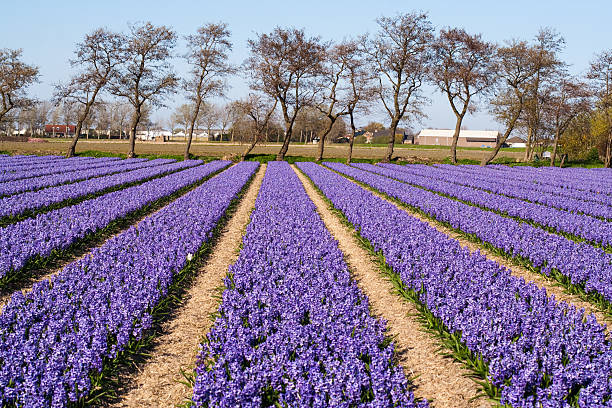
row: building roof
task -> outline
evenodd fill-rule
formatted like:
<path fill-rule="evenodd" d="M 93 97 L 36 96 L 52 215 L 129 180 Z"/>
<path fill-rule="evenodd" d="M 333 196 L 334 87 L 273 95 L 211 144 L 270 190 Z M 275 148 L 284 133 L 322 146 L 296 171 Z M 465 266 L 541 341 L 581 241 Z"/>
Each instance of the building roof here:
<path fill-rule="evenodd" d="M 460 130 L 459 137 L 485 139 L 490 139 L 495 141 L 499 135 L 499 131 L 481 130 Z M 416 137 L 428 136 L 448 138 L 452 138 L 454 133 L 454 129 L 422 129 Z"/>
<path fill-rule="evenodd" d="M 373 132 L 373 136 L 376 137 L 385 136 L 389 136 L 391 131 L 391 129 L 377 129 Z M 401 135 L 405 134 L 405 129 L 403 128 L 399 128 L 399 126 L 396 130 L 396 135 Z"/>
<path fill-rule="evenodd" d="M 525 143 L 525 140 L 517 136 L 513 136 L 515 137 L 509 138 L 505 141 L 508 143 Z"/>

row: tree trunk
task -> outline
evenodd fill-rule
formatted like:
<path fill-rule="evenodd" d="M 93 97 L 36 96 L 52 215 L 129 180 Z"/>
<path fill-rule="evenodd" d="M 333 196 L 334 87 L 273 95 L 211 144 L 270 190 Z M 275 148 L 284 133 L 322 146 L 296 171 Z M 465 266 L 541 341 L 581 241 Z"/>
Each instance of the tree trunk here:
<path fill-rule="evenodd" d="M 533 160 L 537 145 L 536 146 L 537 136 L 537 127 L 536 129 L 532 129 L 532 134 L 531 147 L 529 153 L 528 160 L 529 162 L 533 161 Z"/>
<path fill-rule="evenodd" d="M 559 167 L 562 168 L 563 168 L 564 164 L 568 157 L 568 155 L 569 154 L 566 153 L 562 154 L 561 161 Z"/>
<path fill-rule="evenodd" d="M 612 167 L 612 133 L 610 133 L 608 137 L 606 148 L 606 153 L 604 165 L 607 169 Z"/>
<path fill-rule="evenodd" d="M 349 142 L 349 146 L 347 160 L 347 164 L 350 164 L 352 160 L 353 146 L 356 130 L 354 122 L 353 112 L 352 111 L 348 114 L 350 114 L 350 120 L 351 130 L 352 130 Z"/>
<path fill-rule="evenodd" d="M 530 158 L 530 155 L 532 147 L 532 131 L 533 133 L 531 126 L 528 126 L 527 135 L 526 147 L 523 161 L 527 162 Z"/>
<path fill-rule="evenodd" d="M 244 161 L 246 157 L 254 148 L 257 143 L 258 140 L 260 135 L 257 133 L 255 133 L 253 137 L 253 139 L 246 149 L 243 152 L 241 156 L 241 161 Z"/>
<path fill-rule="evenodd" d="M 520 109 L 512 118 L 507 129 L 504 134 L 496 144 L 493 151 L 489 155 L 484 157 L 481 161 L 480 166 L 484 166 L 488 164 L 495 158 L 499 151 L 501 147 L 505 142 L 509 136 L 513 129 L 520 115 L 521 111 Z"/>
<path fill-rule="evenodd" d="M 558 128 L 555 133 L 555 135 L 553 147 L 553 151 L 551 155 L 550 162 L 550 166 L 554 166 L 554 164 L 556 157 L 558 145 L 559 138 L 560 136 L 560 132 Z"/>
<path fill-rule="evenodd" d="M 190 156 L 190 148 L 192 141 L 194 125 L 193 122 L 191 126 L 188 133 L 187 138 L 184 155 L 184 160 L 188 160 Z"/>
<path fill-rule="evenodd" d="M 134 114 L 131 122 L 129 140 L 129 151 L 126 158 L 135 158 L 135 140 L 137 128 L 141 117 L 139 108 L 137 109 Z"/>
<path fill-rule="evenodd" d="M 184 160 L 188 160 L 190 156 L 190 147 L 192 142 L 193 134 L 194 129 L 196 120 L 199 113 L 201 103 L 201 99 L 199 97 L 196 103 L 195 108 L 191 119 L 189 125 L 189 131 L 187 135 L 187 126 L 185 127 L 185 131 L 187 140 L 184 155 Z"/>
<path fill-rule="evenodd" d="M 455 115 L 457 116 L 455 129 L 454 132 L 451 147 L 451 160 L 452 164 L 457 164 L 457 145 L 461 127 L 463 116 L 461 115 Z"/>
<path fill-rule="evenodd" d="M 95 101 L 96 96 L 100 88 L 97 88 L 93 93 L 90 101 L 85 104 L 84 109 L 82 115 L 78 118 L 75 131 L 75 134 L 72 141 L 66 156 L 67 158 L 72 157 L 75 155 L 76 146 L 82 129 L 83 124 L 87 118 L 89 114 L 91 107 Z M 87 132 L 87 137 L 88 139 L 89 132 Z"/>
<path fill-rule="evenodd" d="M 319 142 L 318 151 L 318 155 L 316 161 L 319 162 L 323 160 L 324 144 L 325 140 L 327 136 L 331 131 L 336 118 L 332 120 L 330 117 L 330 122 L 328 126 L 324 132 L 321 136 Z"/>
<path fill-rule="evenodd" d="M 82 123 L 83 123 L 80 119 L 77 123 L 75 134 L 71 143 L 68 151 L 66 155 L 67 158 L 73 157 L 75 154 L 76 147 L 82 127 Z"/>
<path fill-rule="evenodd" d="M 279 152 L 276 157 L 277 162 L 278 161 L 283 161 L 288 150 L 288 148 L 292 133 L 292 126 L 287 126 L 288 129 L 284 137 L 283 143 Z"/>
<path fill-rule="evenodd" d="M 395 136 L 399 120 L 398 120 L 393 119 L 391 124 L 390 131 L 391 133 L 389 137 L 389 140 L 386 152 L 384 157 L 382 161 L 383 163 L 387 163 L 391 162 L 392 157 L 394 148 Z"/>

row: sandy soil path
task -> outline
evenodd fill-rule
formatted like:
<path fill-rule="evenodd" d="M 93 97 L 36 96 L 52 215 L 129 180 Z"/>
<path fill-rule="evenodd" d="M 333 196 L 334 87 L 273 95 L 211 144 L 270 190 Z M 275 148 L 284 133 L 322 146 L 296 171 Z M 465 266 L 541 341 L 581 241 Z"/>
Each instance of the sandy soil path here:
<path fill-rule="evenodd" d="M 414 379 L 415 389 L 415 396 L 433 401 L 433 407 L 488 407 L 492 405 L 485 397 L 469 401 L 479 393 L 479 386 L 466 376 L 470 373 L 459 363 L 450 358 L 444 357 L 437 352 L 439 345 L 431 335 L 425 332 L 415 316 L 417 312 L 413 304 L 394 294 L 392 284 L 383 277 L 375 261 L 360 245 L 353 230 L 341 223 L 340 219 L 334 215 L 328 205 L 314 188 L 309 179 L 294 167 L 308 194 L 315 204 L 327 228 L 338 241 L 339 246 L 345 255 L 345 259 L 359 286 L 368 297 L 373 315 L 384 318 L 388 322 L 389 334 L 395 337 L 395 344 L 399 362 L 408 377 L 418 376 Z"/>
<path fill-rule="evenodd" d="M 264 175 L 266 166 L 262 165 L 239 205 L 222 232 L 209 258 L 188 290 L 181 305 L 174 318 L 164 323 L 162 333 L 156 340 L 150 352 L 150 357 L 144 365 L 137 367 L 137 372 L 127 379 L 124 392 L 113 406 L 118 407 L 171 407 L 182 403 L 191 396 L 191 388 L 182 383 L 184 379 L 180 373 L 181 369 L 186 372 L 193 370 L 202 337 L 210 328 L 213 323 L 209 315 L 217 310 L 218 301 L 214 298 L 230 265 L 236 261 L 239 247 Z"/>

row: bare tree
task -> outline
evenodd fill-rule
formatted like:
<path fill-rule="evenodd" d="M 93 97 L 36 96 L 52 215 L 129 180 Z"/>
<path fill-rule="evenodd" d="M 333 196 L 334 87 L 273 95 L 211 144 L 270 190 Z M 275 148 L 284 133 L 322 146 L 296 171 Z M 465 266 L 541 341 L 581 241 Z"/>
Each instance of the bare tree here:
<path fill-rule="evenodd" d="M 209 140 L 214 140 L 215 136 L 212 134 L 212 130 L 218 123 L 220 119 L 218 106 L 208 103 L 203 103 L 200 108 L 199 115 L 201 121 L 207 129 L 207 133 Z"/>
<path fill-rule="evenodd" d="M 184 130 L 185 138 L 189 131 L 189 127 L 191 122 L 194 117 L 193 112 L 193 106 L 190 104 L 182 104 L 175 109 L 174 113 L 171 114 L 174 123 L 180 124 Z M 202 112 L 199 112 L 199 114 L 195 121 L 194 126 L 195 126 L 200 122 Z"/>
<path fill-rule="evenodd" d="M 149 103 L 153 106 L 163 106 L 163 100 L 165 96 L 175 91 L 179 80 L 171 70 L 169 59 L 176 42 L 176 34 L 169 27 L 163 26 L 156 27 L 149 22 L 139 25 L 132 25 L 126 41 L 124 62 L 119 66 L 119 73 L 110 83 L 110 92 L 115 95 L 126 98 L 133 107 L 133 112 L 130 125 L 130 139 L 128 157 L 135 157 L 135 141 L 137 128 L 142 117 L 142 110 L 145 103 Z"/>
<path fill-rule="evenodd" d="M 217 107 L 217 111 L 218 121 L 221 126 L 221 135 L 225 135 L 226 131 L 234 116 L 234 112 L 231 110 L 236 108 L 234 103 L 228 103 Z M 233 139 L 230 141 L 233 142 Z"/>
<path fill-rule="evenodd" d="M 66 132 L 63 137 L 67 137 L 69 132 L 69 125 L 74 124 L 77 117 L 79 113 L 79 108 L 74 101 L 70 100 L 64 100 L 58 105 L 58 109 L 60 117 L 63 123 L 66 127 Z"/>
<path fill-rule="evenodd" d="M 7 113 L 15 108 L 27 108 L 33 104 L 33 100 L 26 96 L 26 91 L 29 86 L 38 81 L 39 77 L 39 69 L 35 66 L 24 63 L 21 59 L 22 53 L 21 49 L 14 50 L 10 49 L 0 49 L 0 95 L 2 99 L 2 104 L 0 108 L 0 123 Z"/>
<path fill-rule="evenodd" d="M 230 32 L 225 23 L 209 23 L 197 29 L 197 35 L 186 36 L 187 44 L 189 50 L 185 57 L 192 67 L 189 79 L 184 81 L 183 86 L 188 98 L 193 103 L 193 110 L 187 137 L 184 159 L 188 160 L 194 127 L 202 105 L 210 96 L 220 96 L 224 94 L 226 86 L 223 78 L 235 72 L 235 68 L 228 63 L 228 54 L 232 48 L 232 44 L 229 40 Z"/>
<path fill-rule="evenodd" d="M 231 142 L 235 142 L 236 130 L 238 124 L 245 119 L 246 115 L 243 108 L 243 101 L 239 100 L 235 100 L 226 105 L 224 117 L 225 127 L 229 128 L 228 130 L 231 134 L 230 138 Z M 240 143 L 242 142 L 242 138 L 240 138 Z"/>
<path fill-rule="evenodd" d="M 549 99 L 545 105 L 546 115 L 549 118 L 551 126 L 554 132 L 553 149 L 550 159 L 550 165 L 553 166 L 556 158 L 559 140 L 575 117 L 581 113 L 588 111 L 590 107 L 590 99 L 591 95 L 586 84 L 571 77 L 563 72 L 550 86 Z"/>
<path fill-rule="evenodd" d="M 20 110 L 20 116 L 27 125 L 31 136 L 38 134 L 43 130 L 52 107 L 51 103 L 47 101 L 38 101 L 30 106 Z"/>
<path fill-rule="evenodd" d="M 612 110 L 612 50 L 606 50 L 596 55 L 594 60 L 592 61 L 588 76 L 592 83 L 597 99 L 597 107 L 602 111 L 607 123 L 607 138 L 605 139 L 604 160 L 604 167 L 612 167 L 612 115 L 610 111 Z"/>
<path fill-rule="evenodd" d="M 471 35 L 462 29 L 453 28 L 441 31 L 439 36 L 433 45 L 434 53 L 434 60 L 432 66 L 432 79 L 439 89 L 447 96 L 452 110 L 456 117 L 456 122 L 451 147 L 451 163 L 457 163 L 457 144 L 463 120 L 468 112 L 473 113 L 476 109 L 476 104 L 474 99 L 489 90 L 496 80 L 494 58 L 496 45 L 482 40 L 481 35 Z"/>
<path fill-rule="evenodd" d="M 70 60 L 70 65 L 80 71 L 65 84 L 58 84 L 55 88 L 55 99 L 59 101 L 67 99 L 81 105 L 76 123 L 76 131 L 66 156 L 70 157 L 74 156 L 77 143 L 84 123 L 87 119 L 94 104 L 100 92 L 116 73 L 116 66 L 122 61 L 124 37 L 120 34 L 114 33 L 102 28 L 98 28 L 91 33 L 86 35 L 82 43 L 78 43 L 75 52 L 75 58 Z"/>
<path fill-rule="evenodd" d="M 252 77 L 251 88 L 256 91 L 260 91 L 277 100 L 281 108 L 285 129 L 285 135 L 283 143 L 276 159 L 283 161 L 291 139 L 294 123 L 300 110 L 305 106 L 312 104 L 317 90 L 315 80 L 321 71 L 324 58 L 324 46 L 318 37 L 307 38 L 303 30 L 292 28 L 284 29 L 277 27 L 271 34 L 258 34 L 256 39 L 248 40 L 250 55 L 244 65 L 245 69 Z"/>
<path fill-rule="evenodd" d="M 395 139 L 395 134 L 399 123 L 407 114 L 413 117 L 422 116 L 422 105 L 425 100 L 420 91 L 427 74 L 431 57 L 430 45 L 433 40 L 433 28 L 425 13 L 408 13 L 398 15 L 394 17 L 382 17 L 376 20 L 379 26 L 379 31 L 372 40 L 364 39 L 364 51 L 367 55 L 373 70 L 377 74 L 379 83 L 378 94 L 391 121 L 389 142 L 383 161 L 387 162 L 391 161 Z"/>
<path fill-rule="evenodd" d="M 528 161 L 532 160 L 534 152 L 534 147 L 546 132 L 545 125 L 542 115 L 542 111 L 550 97 L 544 93 L 551 90 L 550 84 L 563 69 L 565 64 L 558 59 L 558 54 L 563 48 L 565 41 L 558 33 L 549 28 L 542 28 L 535 37 L 535 42 L 533 46 L 534 52 L 534 65 L 535 73 L 529 81 L 529 86 L 525 98 L 524 107 L 519 122 L 521 126 L 527 129 L 527 136 L 524 160 Z"/>
<path fill-rule="evenodd" d="M 345 60 L 347 68 L 345 74 L 345 89 L 347 101 L 346 105 L 346 109 L 349 119 L 351 130 L 349 138 L 349 146 L 347 154 L 347 163 L 350 164 L 352 160 L 353 147 L 356 134 L 355 117 L 355 112 L 367 113 L 371 104 L 377 95 L 376 88 L 373 82 L 374 78 L 368 67 L 363 51 L 355 41 L 349 41 L 345 43 L 345 51 L 341 57 Z"/>
<path fill-rule="evenodd" d="M 100 134 L 102 132 L 106 133 L 106 136 L 109 137 L 112 124 L 112 115 L 111 106 L 106 102 L 101 100 L 96 103 L 94 107 L 94 115 L 92 115 L 95 119 L 95 129 L 99 140 Z"/>
<path fill-rule="evenodd" d="M 493 160 L 515 127 L 524 107 L 531 80 L 537 71 L 537 50 L 530 46 L 524 41 L 513 40 L 505 46 L 498 48 L 497 53 L 498 62 L 496 69 L 501 80 L 497 96 L 492 102 L 493 112 L 499 121 L 505 124 L 506 130 L 497 142 L 492 152 L 484 157 L 481 161 L 481 165 L 485 165 Z"/>
<path fill-rule="evenodd" d="M 241 156 L 241 161 L 245 160 L 246 156 L 251 152 L 258 142 L 265 140 L 267 130 L 279 100 L 267 97 L 254 94 L 250 94 L 246 100 L 242 101 L 238 101 L 236 108 L 241 110 L 248 119 L 249 123 L 250 143 L 243 152 Z"/>
<path fill-rule="evenodd" d="M 119 139 L 122 139 L 124 134 L 126 134 L 125 129 L 126 122 L 131 110 L 131 105 L 125 103 L 121 103 L 117 101 L 112 103 L 111 112 L 112 121 L 111 128 L 115 127 L 118 131 Z"/>
<path fill-rule="evenodd" d="M 317 161 L 323 160 L 324 145 L 326 138 L 332 130 L 339 117 L 349 114 L 350 107 L 354 108 L 354 94 L 350 82 L 351 74 L 351 69 L 355 69 L 355 59 L 359 51 L 357 43 L 353 41 L 345 41 L 345 42 L 335 45 L 329 50 L 321 79 L 323 83 L 322 103 L 318 104 L 317 107 L 322 114 L 327 118 L 327 124 L 323 131 L 319 137 L 319 146 L 318 150 Z"/>

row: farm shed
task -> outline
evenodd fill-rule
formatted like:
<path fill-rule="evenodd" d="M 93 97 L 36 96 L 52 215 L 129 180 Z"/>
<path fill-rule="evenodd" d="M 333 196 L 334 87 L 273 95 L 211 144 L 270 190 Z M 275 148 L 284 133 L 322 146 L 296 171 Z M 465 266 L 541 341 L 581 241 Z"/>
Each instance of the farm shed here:
<path fill-rule="evenodd" d="M 496 131 L 468 130 L 461 130 L 459 136 L 457 146 L 464 147 L 494 147 L 500 137 L 500 133 Z M 452 138 L 454 133 L 454 129 L 423 129 L 414 137 L 414 144 L 421 145 L 429 145 L 450 146 L 452 143 Z"/>
<path fill-rule="evenodd" d="M 526 147 L 526 141 L 521 138 L 517 136 L 513 137 L 506 140 L 506 144 L 511 148 L 522 148 Z"/>

